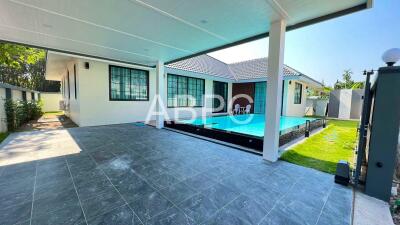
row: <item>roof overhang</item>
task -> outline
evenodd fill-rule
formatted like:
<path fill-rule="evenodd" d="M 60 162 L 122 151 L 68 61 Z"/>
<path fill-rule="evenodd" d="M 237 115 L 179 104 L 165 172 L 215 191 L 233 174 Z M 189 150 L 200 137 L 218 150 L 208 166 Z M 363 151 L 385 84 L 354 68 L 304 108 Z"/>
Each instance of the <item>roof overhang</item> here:
<path fill-rule="evenodd" d="M 197 55 L 268 36 L 270 22 L 283 18 L 288 22 L 287 31 L 368 8 L 372 5 L 372 0 L 300 0 L 296 1 L 288 0 L 255 0 L 251 1 L 235 0 L 207 0 L 191 1 L 171 0 L 166 1 L 150 0 L 123 0 L 117 1 L 95 0 L 72 0 L 68 1 L 60 0 L 5 0 L 0 2 L 0 40 L 53 50 L 65 53 L 77 54 L 82 56 L 150 66 L 155 66 L 157 61 L 170 62 Z"/>

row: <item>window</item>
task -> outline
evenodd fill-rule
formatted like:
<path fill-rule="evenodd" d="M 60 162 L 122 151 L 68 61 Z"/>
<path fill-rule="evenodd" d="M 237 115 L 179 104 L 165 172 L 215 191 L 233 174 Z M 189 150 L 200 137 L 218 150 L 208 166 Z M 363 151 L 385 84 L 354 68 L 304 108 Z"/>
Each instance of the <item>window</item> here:
<path fill-rule="evenodd" d="M 168 101 L 167 103 L 168 107 L 203 107 L 204 84 L 204 80 L 196 78 L 181 76 L 170 74 L 168 74 L 167 81 L 167 97 Z"/>
<path fill-rule="evenodd" d="M 77 88 L 76 73 L 76 66 L 74 63 L 74 98 L 77 99 Z"/>
<path fill-rule="evenodd" d="M 6 99 L 11 99 L 12 97 L 12 90 L 10 88 L 6 88 Z"/>
<path fill-rule="evenodd" d="M 31 99 L 34 100 L 35 100 L 35 96 L 34 92 L 31 92 Z"/>
<path fill-rule="evenodd" d="M 302 84 L 298 83 L 295 83 L 294 99 L 294 104 L 301 104 L 302 96 Z"/>
<path fill-rule="evenodd" d="M 221 96 L 223 99 L 223 103 L 219 101 L 221 100 L 217 98 L 215 98 L 213 100 L 213 113 L 226 112 L 227 112 L 227 102 L 228 88 L 228 84 L 224 82 L 214 81 L 213 84 L 213 90 L 214 96 Z M 224 104 L 222 109 L 218 109 L 221 107 L 221 104 Z"/>
<path fill-rule="evenodd" d="M 110 100 L 115 101 L 149 101 L 149 72 L 144 70 L 135 69 L 116 66 L 110 66 L 109 69 L 110 77 L 109 81 L 110 89 Z"/>
<path fill-rule="evenodd" d="M 22 99 L 23 101 L 27 101 L 27 98 L 26 91 L 22 91 Z"/>
<path fill-rule="evenodd" d="M 71 94 L 70 86 L 69 71 L 67 71 L 67 78 L 68 92 L 68 99 L 70 99 L 70 92 Z"/>

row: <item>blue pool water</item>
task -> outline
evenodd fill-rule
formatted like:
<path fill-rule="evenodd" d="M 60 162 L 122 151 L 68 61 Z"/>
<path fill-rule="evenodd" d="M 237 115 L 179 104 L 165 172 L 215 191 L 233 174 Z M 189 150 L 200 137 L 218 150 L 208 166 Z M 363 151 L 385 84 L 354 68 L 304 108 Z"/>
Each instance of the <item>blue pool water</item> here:
<path fill-rule="evenodd" d="M 200 118 L 193 120 L 182 120 L 178 122 L 196 125 L 204 125 L 210 128 L 219 129 L 241 133 L 255 136 L 264 137 L 265 118 L 265 114 L 245 114 L 243 115 L 230 115 L 224 116 L 208 117 L 204 119 Z M 297 117 L 293 117 L 281 116 L 280 123 L 280 131 L 285 132 L 283 131 L 289 130 L 298 126 L 305 124 L 307 119 L 311 121 L 316 120 L 312 118 Z M 248 123 L 244 123 L 247 119 Z"/>

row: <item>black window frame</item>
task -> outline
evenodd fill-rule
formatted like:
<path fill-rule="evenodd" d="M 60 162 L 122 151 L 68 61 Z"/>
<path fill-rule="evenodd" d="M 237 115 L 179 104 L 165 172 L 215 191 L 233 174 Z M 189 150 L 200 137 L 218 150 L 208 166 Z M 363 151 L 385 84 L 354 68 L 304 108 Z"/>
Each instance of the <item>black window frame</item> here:
<path fill-rule="evenodd" d="M 26 102 L 27 100 L 27 98 L 26 91 L 22 91 L 22 100 Z"/>
<path fill-rule="evenodd" d="M 213 98 L 213 112 L 211 113 L 223 113 L 227 112 L 228 108 L 228 92 L 229 86 L 227 82 L 217 81 L 214 80 L 213 83 L 213 95 L 215 95 L 217 90 L 216 91 L 216 87 L 218 84 L 223 86 L 223 91 L 224 91 L 223 95 L 225 103 L 224 108 L 218 111 L 214 111 L 216 107 L 215 105 L 217 101 L 218 102 L 220 101 L 216 98 Z"/>
<path fill-rule="evenodd" d="M 301 83 L 295 82 L 294 97 L 294 104 L 302 104 L 302 99 L 303 85 Z M 298 93 L 298 86 L 300 90 Z"/>
<path fill-rule="evenodd" d="M 149 76 L 149 72 L 150 71 L 136 68 L 125 67 L 113 65 L 109 65 L 109 101 L 149 101 L 150 92 L 149 85 L 149 81 L 150 77 Z M 146 99 L 131 99 L 113 98 L 112 95 L 112 74 L 111 72 L 113 67 L 118 68 L 129 69 L 129 70 L 131 74 L 131 70 L 143 71 L 146 75 L 146 79 L 147 93 Z M 132 89 L 132 77 L 130 73 L 130 82 L 129 87 L 130 93 Z M 132 96 L 131 93 L 130 96 Z"/>
<path fill-rule="evenodd" d="M 31 92 L 31 100 L 35 100 L 35 93 L 33 92 Z"/>
<path fill-rule="evenodd" d="M 74 95 L 75 101 L 77 98 L 77 89 L 76 74 L 76 64 L 74 64 Z"/>
<path fill-rule="evenodd" d="M 69 77 L 70 73 L 69 75 L 69 70 L 67 70 L 67 75 L 66 80 L 67 78 L 68 92 L 68 99 L 70 99 L 70 92 L 71 94 L 70 85 L 70 75 Z"/>
<path fill-rule="evenodd" d="M 205 103 L 204 94 L 205 96 L 205 79 L 187 76 L 180 75 L 176 74 L 168 73 L 167 76 L 167 108 L 200 108 L 204 107 Z M 187 97 L 186 99 L 186 105 L 183 106 L 179 105 L 178 106 L 179 102 L 177 102 L 176 106 L 170 106 L 169 103 L 168 98 L 169 100 L 169 90 L 168 92 L 170 81 L 169 83 L 169 78 L 170 76 L 176 76 L 178 81 L 179 77 L 185 79 L 186 79 L 186 95 L 189 95 L 189 78 L 191 79 L 200 80 L 203 82 L 202 85 L 202 94 L 201 105 L 189 106 L 189 101 Z M 179 94 L 179 83 L 177 80 L 176 90 L 176 94 Z"/>
<path fill-rule="evenodd" d="M 11 100 L 12 98 L 12 90 L 9 88 L 4 89 L 6 90 L 6 98 L 7 100 Z"/>

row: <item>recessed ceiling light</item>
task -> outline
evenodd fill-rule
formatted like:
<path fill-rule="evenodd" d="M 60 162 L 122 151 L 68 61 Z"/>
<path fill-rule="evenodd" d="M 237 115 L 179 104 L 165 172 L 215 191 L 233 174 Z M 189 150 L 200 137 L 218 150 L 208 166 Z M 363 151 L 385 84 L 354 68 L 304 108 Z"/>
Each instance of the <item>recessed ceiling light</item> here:
<path fill-rule="evenodd" d="M 208 21 L 203 19 L 204 20 L 200 20 L 200 23 L 204 24 L 208 23 Z"/>

